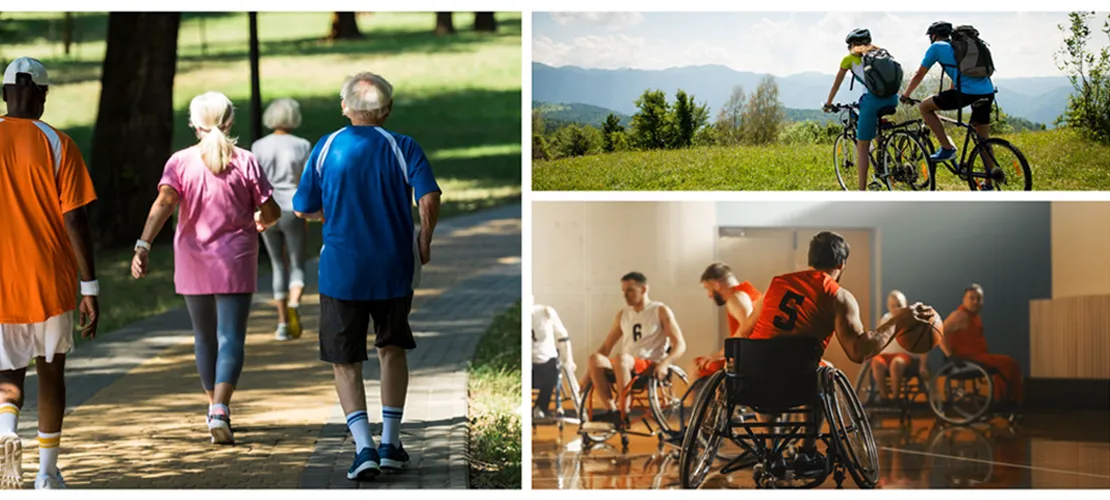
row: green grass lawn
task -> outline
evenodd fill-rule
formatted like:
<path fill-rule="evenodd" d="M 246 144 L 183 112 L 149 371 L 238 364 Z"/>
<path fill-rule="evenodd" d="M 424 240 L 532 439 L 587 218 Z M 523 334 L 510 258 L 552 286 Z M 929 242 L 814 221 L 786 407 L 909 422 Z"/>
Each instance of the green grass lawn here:
<path fill-rule="evenodd" d="M 832 145 L 779 145 L 766 147 L 711 147 L 664 151 L 614 153 L 550 161 L 533 161 L 533 190 L 546 190 L 840 190 L 833 168 Z M 1069 129 L 1002 135 L 1021 150 L 1030 163 L 1034 190 L 1110 190 L 1110 146 L 1091 143 Z M 942 168 L 937 175 L 938 190 L 967 190 L 967 184 Z M 962 146 L 962 135 L 952 134 L 958 146 Z"/>
<path fill-rule="evenodd" d="M 521 369 L 521 306 L 518 302 L 514 307 L 496 317 L 478 345 L 475 356 L 469 367 L 469 416 L 471 479 L 471 489 L 521 489 L 522 438 L 521 407 L 522 374 Z"/>
<path fill-rule="evenodd" d="M 519 13 L 497 13 L 498 33 L 471 32 L 472 13 L 455 14 L 456 36 L 437 37 L 432 13 L 370 13 L 358 17 L 364 40 L 336 42 L 325 41 L 332 13 L 259 13 L 260 75 L 264 105 L 279 97 L 293 97 L 301 103 L 304 124 L 295 133 L 313 142 L 348 123 L 340 113 L 339 91 L 345 77 L 365 70 L 381 74 L 394 85 L 395 103 L 387 128 L 414 137 L 425 149 L 444 194 L 443 218 L 521 199 L 521 18 Z M 100 69 L 105 47 L 106 13 L 76 13 L 76 41 L 70 57 L 63 56 L 58 33 L 62 13 L 1 13 L 15 37 L 0 46 L 0 57 L 10 59 L 26 55 L 42 59 L 53 79 L 44 120 L 72 136 L 88 160 L 100 89 Z M 175 115 L 173 148 L 178 150 L 196 142 L 188 123 L 188 101 L 209 89 L 226 93 L 237 106 L 237 122 L 232 132 L 242 147 L 250 148 L 249 107 L 248 16 L 244 13 L 185 13 L 182 18 L 174 93 Z M 156 246 L 152 256 L 152 274 L 138 283 L 129 277 L 131 248 L 97 250 L 97 267 L 102 290 L 101 332 L 107 332 L 141 318 L 183 305 L 172 286 L 172 250 Z M 7 112 L 0 101 L 0 114 Z M 164 165 L 149 166 L 160 171 Z"/>

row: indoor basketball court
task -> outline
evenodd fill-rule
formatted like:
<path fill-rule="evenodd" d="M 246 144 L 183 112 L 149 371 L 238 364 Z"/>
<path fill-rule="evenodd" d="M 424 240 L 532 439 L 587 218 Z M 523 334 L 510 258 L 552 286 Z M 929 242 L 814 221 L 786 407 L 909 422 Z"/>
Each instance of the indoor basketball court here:
<path fill-rule="evenodd" d="M 741 460 L 744 444 L 726 439 L 704 462 L 681 459 L 698 455 L 684 428 L 705 429 L 697 419 L 696 358 L 720 349 L 730 334 L 726 308 L 717 306 L 698 282 L 704 268 L 714 261 L 726 262 L 738 279 L 763 291 L 775 276 L 806 269 L 809 240 L 820 231 L 838 232 L 851 248 L 838 283 L 856 298 L 864 328 L 874 329 L 887 309 L 888 293 L 899 289 L 909 301 L 933 306 L 942 319 L 961 307 L 972 284 L 980 285 L 982 335 L 991 354 L 1004 355 L 1021 367 L 1020 390 L 989 363 L 974 363 L 934 348 L 925 356 L 926 373 L 907 373 L 897 399 L 875 396 L 890 383 L 872 373 L 872 360 L 853 364 L 834 335 L 822 357 L 844 374 L 861 406 L 875 448 L 861 462 L 875 474 L 874 487 L 888 488 L 1110 488 L 1110 335 L 1110 259 L 1110 227 L 1094 227 L 1085 221 L 1110 219 L 1110 202 L 749 202 L 737 203 L 551 202 L 533 204 L 533 292 L 535 303 L 553 307 L 569 335 L 576 371 L 562 377 L 561 416 L 551 407 L 532 428 L 533 487 L 541 489 L 633 489 L 698 487 L 704 489 L 757 487 L 752 465 Z M 671 307 L 687 347 L 675 365 L 682 374 L 633 385 L 626 426 L 605 428 L 597 422 L 582 423 L 578 412 L 589 418 L 599 399 L 572 393 L 588 381 L 585 360 L 601 346 L 617 312 L 625 308 L 620 277 L 635 270 L 646 276 L 650 298 Z M 833 474 L 816 487 L 835 488 Z M 818 447 L 827 457 L 836 452 L 827 444 Z M 847 473 L 843 488 L 858 487 Z M 861 422 L 848 427 L 862 437 Z"/>

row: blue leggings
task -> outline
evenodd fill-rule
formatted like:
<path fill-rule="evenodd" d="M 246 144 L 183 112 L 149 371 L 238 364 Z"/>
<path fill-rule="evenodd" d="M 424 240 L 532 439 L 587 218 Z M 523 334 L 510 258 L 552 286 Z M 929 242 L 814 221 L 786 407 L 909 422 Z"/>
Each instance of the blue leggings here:
<path fill-rule="evenodd" d="M 185 296 L 186 304 L 192 321 L 194 332 L 196 365 L 205 391 L 213 391 L 215 384 L 222 383 L 237 384 L 243 367 L 246 330 L 252 299 L 252 293 L 239 294 L 193 295 Z"/>

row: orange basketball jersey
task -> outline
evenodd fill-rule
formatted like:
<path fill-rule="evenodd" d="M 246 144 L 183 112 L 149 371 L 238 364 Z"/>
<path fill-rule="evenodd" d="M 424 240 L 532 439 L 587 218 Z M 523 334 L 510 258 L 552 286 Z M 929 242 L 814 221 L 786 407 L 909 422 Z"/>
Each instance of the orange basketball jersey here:
<path fill-rule="evenodd" d="M 756 339 L 768 339 L 781 335 L 803 335 L 820 339 L 826 349 L 835 329 L 835 297 L 839 290 L 839 284 L 826 273 L 812 269 L 778 276 L 773 279 L 765 294 L 762 309 L 758 311 L 759 317 L 749 338 Z"/>
<path fill-rule="evenodd" d="M 983 324 L 980 314 L 973 314 L 961 305 L 959 308 L 963 310 L 969 317 L 969 322 L 968 327 L 962 330 L 951 332 L 946 332 L 948 344 L 953 356 L 960 357 L 969 357 L 978 354 L 983 354 L 988 352 L 988 346 L 983 331 Z"/>
<path fill-rule="evenodd" d="M 754 304 L 759 300 L 762 295 L 756 288 L 747 281 L 744 282 L 732 288 L 734 291 L 743 293 L 749 296 L 750 300 Z M 736 335 L 741 325 L 740 321 L 737 320 L 729 313 L 728 318 L 730 336 Z"/>

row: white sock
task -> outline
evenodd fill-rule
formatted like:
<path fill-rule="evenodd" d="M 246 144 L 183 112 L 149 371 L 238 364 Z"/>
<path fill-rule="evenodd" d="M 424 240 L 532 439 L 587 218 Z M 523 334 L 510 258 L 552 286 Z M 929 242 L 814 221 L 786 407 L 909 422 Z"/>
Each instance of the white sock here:
<path fill-rule="evenodd" d="M 8 403 L 0 404 L 0 435 L 5 434 L 15 434 L 17 429 L 17 424 L 20 411 L 14 404 Z"/>
<path fill-rule="evenodd" d="M 400 425 L 403 414 L 403 408 L 383 406 L 382 411 L 383 424 L 382 441 L 383 444 L 392 444 L 400 447 Z"/>
<path fill-rule="evenodd" d="M 224 404 L 216 403 L 218 404 L 211 404 L 209 407 L 209 415 L 218 414 L 222 414 L 226 416 L 230 417 L 230 410 L 228 406 Z"/>
<path fill-rule="evenodd" d="M 356 452 L 361 451 L 362 449 L 374 446 L 367 414 L 366 410 L 359 410 L 346 415 L 347 425 L 355 441 L 356 447 Z"/>
<path fill-rule="evenodd" d="M 38 440 L 40 448 L 39 453 L 40 461 L 39 474 L 58 474 L 57 461 L 59 453 L 61 432 L 47 434 L 40 431 L 38 434 Z"/>

